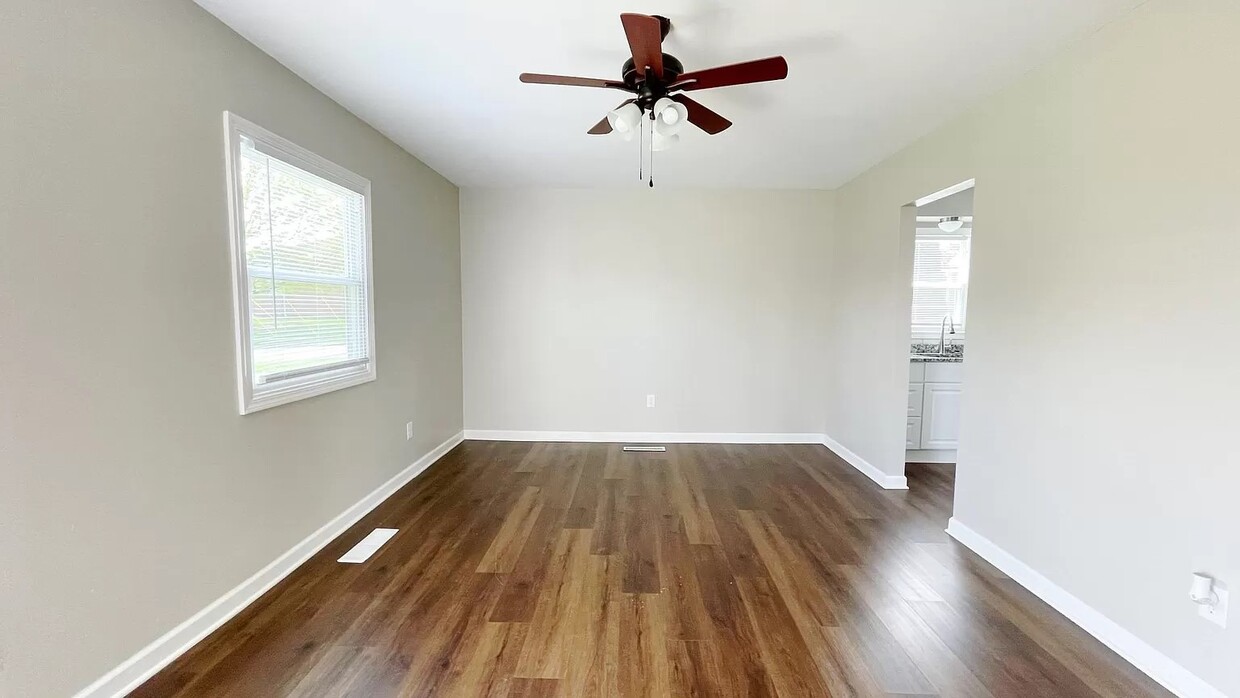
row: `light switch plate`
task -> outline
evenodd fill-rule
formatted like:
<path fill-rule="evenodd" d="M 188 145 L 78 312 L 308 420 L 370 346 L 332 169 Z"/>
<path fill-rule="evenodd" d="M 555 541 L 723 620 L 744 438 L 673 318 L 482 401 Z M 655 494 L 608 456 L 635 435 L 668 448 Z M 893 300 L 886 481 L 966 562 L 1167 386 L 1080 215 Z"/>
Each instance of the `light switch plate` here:
<path fill-rule="evenodd" d="M 1208 605 L 1199 605 L 1199 615 L 1204 618 L 1220 626 L 1225 628 L 1226 624 L 1228 609 L 1229 593 L 1226 587 L 1221 585 L 1216 582 L 1213 589 L 1218 598 L 1218 602 L 1212 606 Z"/>

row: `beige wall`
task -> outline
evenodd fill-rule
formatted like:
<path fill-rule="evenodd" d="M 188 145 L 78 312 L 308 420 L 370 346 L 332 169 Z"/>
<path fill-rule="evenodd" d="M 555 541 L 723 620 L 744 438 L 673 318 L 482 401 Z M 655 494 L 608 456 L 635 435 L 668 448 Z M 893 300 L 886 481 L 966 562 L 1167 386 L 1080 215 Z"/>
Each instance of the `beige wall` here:
<path fill-rule="evenodd" d="M 463 190 L 462 195 L 462 271 L 465 348 L 465 421 L 468 429 L 611 432 L 821 433 L 826 290 L 832 196 L 830 192 L 633 190 Z M 656 394 L 656 408 L 646 408 L 646 394 Z"/>
<path fill-rule="evenodd" d="M 462 427 L 457 189 L 186 0 L 44 1 L 7 3 L 0 26 L 0 444 L 0 696 L 68 696 L 242 581 Z M 230 109 L 368 178 L 373 182 L 378 381 L 244 417 L 237 414 L 221 112 Z M 416 423 L 417 438 L 406 443 L 403 424 Z"/>
<path fill-rule="evenodd" d="M 1240 589 L 1239 509 L 1240 463 L 1235 445 L 1240 333 L 1240 90 L 1236 89 L 1240 66 L 1240 5 L 1231 0 L 1153 0 L 969 113 L 873 169 L 838 192 L 832 342 L 836 357 L 828 395 L 828 434 L 889 472 L 899 470 L 905 406 L 908 263 L 899 246 L 899 208 L 917 197 L 976 176 L 976 218 L 956 515 L 961 521 L 1225 693 L 1240 696 L 1240 626 L 1234 608 L 1226 631 L 1199 619 L 1186 597 L 1191 572 L 1205 569 Z"/>

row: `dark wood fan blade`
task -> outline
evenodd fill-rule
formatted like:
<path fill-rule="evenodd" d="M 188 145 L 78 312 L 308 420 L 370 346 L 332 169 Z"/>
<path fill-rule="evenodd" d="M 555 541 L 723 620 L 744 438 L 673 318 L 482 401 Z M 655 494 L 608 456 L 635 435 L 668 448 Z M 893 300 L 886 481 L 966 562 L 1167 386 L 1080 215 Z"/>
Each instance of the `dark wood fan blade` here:
<path fill-rule="evenodd" d="M 752 61 L 685 73 L 679 76 L 669 89 L 679 89 L 688 91 L 786 79 L 788 72 L 787 61 L 782 57 L 772 57 Z"/>
<path fill-rule="evenodd" d="M 688 109 L 688 121 L 712 136 L 732 126 L 732 122 L 686 96 L 681 94 L 677 94 L 669 97 L 673 100 L 682 104 Z"/>
<path fill-rule="evenodd" d="M 622 81 L 566 76 L 527 73 L 522 73 L 519 80 L 524 83 L 605 88 L 619 89 L 629 91 L 628 87 Z"/>
<path fill-rule="evenodd" d="M 644 76 L 647 66 L 657 78 L 663 79 L 663 66 L 661 42 L 662 38 L 662 25 L 659 19 L 653 16 L 623 12 L 621 19 L 632 54 L 637 73 Z"/>
<path fill-rule="evenodd" d="M 604 135 L 612 132 L 612 127 L 607 117 L 604 117 L 603 119 L 590 129 L 587 133 L 591 135 Z M 628 104 L 635 102 L 637 100 L 631 99 L 623 102 L 614 109 L 618 109 Z"/>
<path fill-rule="evenodd" d="M 607 117 L 605 117 L 590 129 L 586 132 L 591 135 L 605 135 L 611 133 L 613 130 Z"/>

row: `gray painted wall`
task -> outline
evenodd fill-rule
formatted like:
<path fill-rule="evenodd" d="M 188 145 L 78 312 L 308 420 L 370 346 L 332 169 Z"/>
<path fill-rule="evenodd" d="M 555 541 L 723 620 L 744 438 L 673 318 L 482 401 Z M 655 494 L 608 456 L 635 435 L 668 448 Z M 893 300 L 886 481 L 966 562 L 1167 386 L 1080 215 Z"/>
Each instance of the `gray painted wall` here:
<path fill-rule="evenodd" d="M 9 3 L 0 28 L 0 463 L 0 696 L 66 696 L 87 684 L 242 581 L 462 427 L 458 190 L 187 0 L 48 1 Z M 372 180 L 378 381 L 241 418 L 234 388 L 234 348 L 221 112 L 229 109 Z M 413 419 L 417 438 L 407 443 L 403 425 Z"/>

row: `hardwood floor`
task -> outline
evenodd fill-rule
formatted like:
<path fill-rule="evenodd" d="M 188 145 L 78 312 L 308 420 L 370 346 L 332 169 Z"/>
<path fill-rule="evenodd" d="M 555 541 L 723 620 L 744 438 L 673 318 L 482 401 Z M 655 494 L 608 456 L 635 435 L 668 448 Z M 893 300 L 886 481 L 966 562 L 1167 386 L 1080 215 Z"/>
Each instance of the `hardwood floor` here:
<path fill-rule="evenodd" d="M 131 695 L 136 696 L 764 696 L 1158 696 L 1171 695 L 943 532 L 952 505 L 952 466 L 910 465 L 908 492 L 883 491 L 820 446 L 673 445 L 666 454 L 628 454 L 615 445 L 465 442 L 254 604 Z M 401 531 L 364 565 L 341 564 L 334 561 L 373 528 L 397 527 Z"/>

